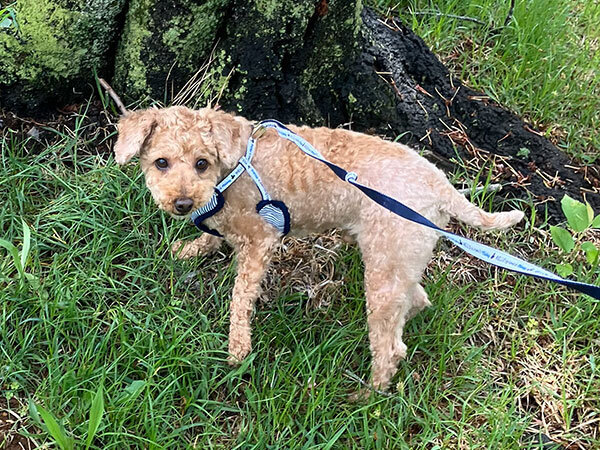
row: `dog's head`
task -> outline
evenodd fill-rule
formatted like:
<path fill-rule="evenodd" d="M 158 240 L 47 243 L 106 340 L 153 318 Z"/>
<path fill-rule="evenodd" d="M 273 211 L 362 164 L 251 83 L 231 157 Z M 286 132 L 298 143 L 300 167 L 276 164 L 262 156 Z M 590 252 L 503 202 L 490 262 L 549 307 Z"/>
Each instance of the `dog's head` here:
<path fill-rule="evenodd" d="M 237 163 L 245 145 L 242 134 L 249 134 L 251 126 L 246 120 L 222 112 L 209 109 L 193 110 L 183 107 L 171 107 L 164 109 L 149 109 L 129 113 L 123 116 L 118 124 L 119 135 L 114 150 L 117 163 L 124 164 L 131 160 L 134 156 L 139 155 L 142 169 L 145 175 L 146 184 L 158 206 L 176 218 L 187 218 L 191 212 L 208 202 L 220 177 Z"/>

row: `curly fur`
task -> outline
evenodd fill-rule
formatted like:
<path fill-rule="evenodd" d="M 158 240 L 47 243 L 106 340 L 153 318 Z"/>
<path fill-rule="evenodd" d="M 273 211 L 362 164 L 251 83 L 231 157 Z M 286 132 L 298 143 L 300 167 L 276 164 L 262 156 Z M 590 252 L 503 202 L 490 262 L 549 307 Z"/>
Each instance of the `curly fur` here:
<path fill-rule="evenodd" d="M 326 166 L 306 156 L 292 143 L 279 137 L 270 129 L 258 142 L 253 163 L 269 193 L 287 205 L 291 216 L 291 235 L 301 235 L 337 228 L 352 236 L 359 245 L 365 267 L 365 287 L 370 346 L 372 357 L 372 384 L 379 388 L 387 388 L 399 360 L 407 355 L 402 335 L 405 322 L 431 303 L 419 282 L 438 238 L 434 231 L 402 219 L 381 208 L 352 186 L 339 180 Z M 243 153 L 254 124 L 249 120 L 211 109 L 191 110 L 183 107 L 152 109 L 126 114 L 119 123 L 119 137 L 114 149 L 117 163 L 124 164 L 138 153 L 149 191 L 160 208 L 181 219 L 174 206 L 175 200 L 182 197 L 192 198 L 194 209 L 205 204 L 211 197 L 214 187 L 237 163 Z M 441 227 L 446 226 L 450 217 L 484 229 L 503 229 L 522 220 L 523 212 L 517 211 L 490 214 L 473 205 L 454 189 L 442 172 L 407 146 L 347 130 L 289 126 L 292 130 L 308 141 L 332 162 L 358 174 L 360 182 L 397 199 L 419 212 Z M 222 211 L 205 222 L 208 226 L 219 231 L 237 252 L 238 268 L 230 308 L 229 352 L 231 363 L 240 362 L 251 350 L 251 317 L 270 258 L 280 239 L 276 230 L 261 219 L 254 208 L 261 197 L 249 176 L 245 174 L 225 192 L 226 204 Z M 173 249 L 186 258 L 213 251 L 220 245 L 221 239 L 206 234 L 191 242 L 174 244 Z M 159 158 L 168 159 L 169 170 L 159 170 L 154 163 Z M 209 166 L 201 173 L 194 167 L 197 159 L 205 159 Z"/>

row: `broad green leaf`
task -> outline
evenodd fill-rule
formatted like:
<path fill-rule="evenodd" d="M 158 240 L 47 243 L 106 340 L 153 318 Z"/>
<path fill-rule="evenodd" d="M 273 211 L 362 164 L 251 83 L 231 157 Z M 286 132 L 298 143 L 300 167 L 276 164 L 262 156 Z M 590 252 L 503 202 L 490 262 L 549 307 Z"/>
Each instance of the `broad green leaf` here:
<path fill-rule="evenodd" d="M 31 243 L 31 236 L 30 229 L 24 220 L 22 220 L 23 234 L 23 245 L 21 253 L 21 266 L 24 270 L 27 264 L 27 259 L 29 254 Z"/>
<path fill-rule="evenodd" d="M 66 434 L 64 430 L 58 423 L 54 417 L 51 413 L 40 406 L 36 405 L 37 410 L 50 434 L 54 439 L 58 445 L 62 450 L 73 450 L 74 447 L 73 442 Z"/>
<path fill-rule="evenodd" d="M 585 252 L 586 256 L 586 260 L 587 260 L 589 264 L 593 264 L 597 261 L 599 253 L 598 249 L 593 243 L 589 242 L 584 242 L 581 246 L 582 250 Z"/>
<path fill-rule="evenodd" d="M 562 209 L 567 219 L 568 224 L 573 231 L 578 232 L 584 231 L 591 223 L 591 218 L 589 218 L 587 206 L 581 202 L 571 198 L 566 194 L 561 201 Z"/>
<path fill-rule="evenodd" d="M 104 411 L 104 404 L 103 389 L 101 384 L 92 403 L 88 428 L 88 432 L 86 440 L 86 448 L 89 448 L 102 419 Z"/>
<path fill-rule="evenodd" d="M 594 228 L 600 228 L 600 213 L 599 215 L 595 217 L 595 218 L 592 222 L 591 227 Z"/>
<path fill-rule="evenodd" d="M 570 252 L 574 247 L 574 241 L 572 235 L 565 229 L 560 227 L 552 226 L 550 228 L 552 238 L 556 245 L 557 245 L 565 252 Z"/>
<path fill-rule="evenodd" d="M 571 264 L 567 263 L 563 264 L 558 264 L 556 265 L 556 269 L 559 275 L 564 278 L 572 274 L 573 272 L 573 268 Z"/>
<path fill-rule="evenodd" d="M 23 268 L 21 264 L 18 249 L 10 242 L 0 238 L 0 246 L 6 249 L 11 255 L 13 259 L 13 262 L 21 278 L 23 277 Z"/>

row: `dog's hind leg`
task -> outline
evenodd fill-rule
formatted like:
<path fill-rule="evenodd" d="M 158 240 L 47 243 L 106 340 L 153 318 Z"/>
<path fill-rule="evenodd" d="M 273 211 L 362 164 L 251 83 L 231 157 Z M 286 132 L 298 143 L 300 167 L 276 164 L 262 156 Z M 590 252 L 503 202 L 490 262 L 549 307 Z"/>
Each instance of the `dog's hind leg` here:
<path fill-rule="evenodd" d="M 369 339 L 372 358 L 372 383 L 375 388 L 386 389 L 397 369 L 397 365 L 400 359 L 406 357 L 406 346 L 401 339 L 397 339 L 397 330 L 410 305 L 406 293 L 402 291 L 402 287 L 390 279 L 389 267 L 368 267 L 365 260 L 365 287 L 367 306 L 367 319 L 369 331 Z"/>
<path fill-rule="evenodd" d="M 423 287 L 419 284 L 414 284 L 411 297 L 411 307 L 409 311 L 406 318 L 407 321 L 411 319 L 416 316 L 419 312 L 427 307 L 431 306 L 431 303 Z"/>
<path fill-rule="evenodd" d="M 358 241 L 362 254 L 365 267 L 365 288 L 370 345 L 372 356 L 372 383 L 377 388 L 386 389 L 396 371 L 399 360 L 406 356 L 407 349 L 402 339 L 403 330 L 406 322 L 430 303 L 424 290 L 419 284 L 424 269 L 430 257 L 437 238 L 434 233 L 419 226 L 390 216 L 379 211 L 374 211 L 364 218 L 364 231 L 358 234 Z"/>
<path fill-rule="evenodd" d="M 399 272 L 399 265 L 401 256 L 397 252 L 396 245 L 390 245 L 389 225 L 385 220 L 376 223 L 371 222 L 369 231 L 359 234 L 358 239 L 365 267 L 365 287 L 367 318 L 369 333 L 370 348 L 372 356 L 372 383 L 375 388 L 386 389 L 397 369 L 397 365 L 400 359 L 406 357 L 406 346 L 397 335 L 397 330 L 403 327 L 405 319 L 412 306 L 411 295 L 411 286 L 405 276 Z"/>

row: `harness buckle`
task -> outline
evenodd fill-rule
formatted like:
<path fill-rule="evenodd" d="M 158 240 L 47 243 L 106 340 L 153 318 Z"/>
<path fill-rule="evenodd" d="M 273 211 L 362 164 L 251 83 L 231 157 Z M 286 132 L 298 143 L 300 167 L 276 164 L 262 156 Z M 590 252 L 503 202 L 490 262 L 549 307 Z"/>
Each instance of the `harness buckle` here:
<path fill-rule="evenodd" d="M 256 140 L 262 137 L 267 130 L 268 129 L 261 124 L 259 123 L 254 126 L 250 137 Z"/>

